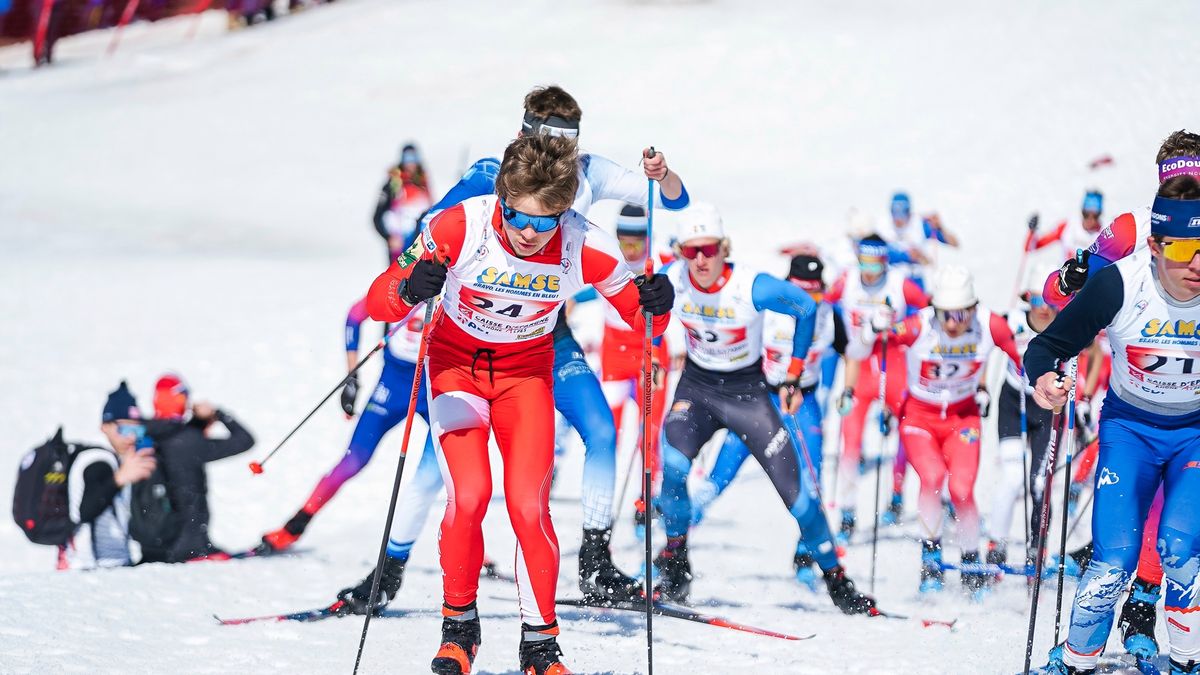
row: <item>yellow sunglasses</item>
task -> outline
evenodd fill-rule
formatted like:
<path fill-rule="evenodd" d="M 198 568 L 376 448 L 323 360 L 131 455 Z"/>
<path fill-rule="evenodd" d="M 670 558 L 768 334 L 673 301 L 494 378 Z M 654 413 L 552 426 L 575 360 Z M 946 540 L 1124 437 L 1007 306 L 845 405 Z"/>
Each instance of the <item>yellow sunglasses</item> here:
<path fill-rule="evenodd" d="M 1176 262 L 1186 263 L 1191 262 L 1194 256 L 1200 253 L 1200 239 L 1179 239 L 1177 240 L 1165 241 L 1161 242 L 1163 254 L 1166 259 Z"/>

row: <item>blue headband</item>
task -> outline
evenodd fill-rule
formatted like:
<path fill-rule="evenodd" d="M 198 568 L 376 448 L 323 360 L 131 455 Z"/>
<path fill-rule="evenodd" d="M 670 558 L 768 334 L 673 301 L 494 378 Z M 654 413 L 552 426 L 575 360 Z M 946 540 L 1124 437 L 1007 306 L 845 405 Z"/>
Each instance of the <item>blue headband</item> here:
<path fill-rule="evenodd" d="M 1177 200 L 1160 197 L 1156 197 L 1152 206 L 1151 223 L 1151 229 L 1152 235 L 1179 238 L 1200 238 L 1200 200 Z"/>
<path fill-rule="evenodd" d="M 1088 212 L 1101 213 L 1103 210 L 1103 197 L 1101 193 L 1095 192 L 1088 192 L 1085 196 L 1080 210 Z"/>

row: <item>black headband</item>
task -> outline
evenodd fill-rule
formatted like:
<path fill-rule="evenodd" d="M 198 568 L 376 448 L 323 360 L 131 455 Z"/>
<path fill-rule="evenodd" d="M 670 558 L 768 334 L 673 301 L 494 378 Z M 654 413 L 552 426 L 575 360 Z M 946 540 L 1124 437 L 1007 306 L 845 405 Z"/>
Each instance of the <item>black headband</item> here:
<path fill-rule="evenodd" d="M 579 120 L 570 120 L 554 115 L 543 117 L 537 116 L 531 112 L 526 111 L 523 118 L 522 129 L 526 134 L 533 134 L 577 138 L 579 131 Z"/>

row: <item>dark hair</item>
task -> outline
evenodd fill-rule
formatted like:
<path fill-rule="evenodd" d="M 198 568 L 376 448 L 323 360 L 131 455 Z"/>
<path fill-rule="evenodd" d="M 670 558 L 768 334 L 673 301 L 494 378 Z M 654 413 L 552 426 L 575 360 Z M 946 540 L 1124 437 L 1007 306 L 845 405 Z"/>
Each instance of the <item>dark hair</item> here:
<path fill-rule="evenodd" d="M 1156 163 L 1161 163 L 1169 158 L 1184 156 L 1200 156 L 1200 134 L 1190 133 L 1182 129 L 1171 133 L 1162 143 L 1156 157 Z"/>
<path fill-rule="evenodd" d="M 524 100 L 524 110 L 541 118 L 547 118 L 551 116 L 556 116 L 566 120 L 577 122 L 581 121 L 582 111 L 575 99 L 563 89 L 556 85 L 541 87 L 536 87 L 527 94 Z"/>
<path fill-rule="evenodd" d="M 879 234 L 872 233 L 860 239 L 859 243 L 874 244 L 880 246 L 886 246 L 887 242 Z"/>
<path fill-rule="evenodd" d="M 575 142 L 571 138 L 540 135 L 520 136 L 506 148 L 495 184 L 496 194 L 507 201 L 515 197 L 530 196 L 536 198 L 543 206 L 554 212 L 564 212 L 573 205 L 578 186 L 578 161 Z"/>
<path fill-rule="evenodd" d="M 1170 199 L 1190 201 L 1195 200 L 1200 200 L 1200 181 L 1195 176 L 1187 175 L 1180 175 L 1163 182 L 1159 186 L 1156 196 Z"/>

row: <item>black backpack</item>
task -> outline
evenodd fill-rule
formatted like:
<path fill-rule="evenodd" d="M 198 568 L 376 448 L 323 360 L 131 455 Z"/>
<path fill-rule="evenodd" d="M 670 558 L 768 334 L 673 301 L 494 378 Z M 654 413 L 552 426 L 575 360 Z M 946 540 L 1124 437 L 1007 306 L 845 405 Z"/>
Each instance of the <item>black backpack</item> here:
<path fill-rule="evenodd" d="M 178 537 L 182 529 L 182 516 L 171 500 L 161 454 L 157 455 L 158 465 L 148 479 L 132 484 L 130 506 L 129 535 L 139 543 L 145 551 L 165 551 Z"/>
<path fill-rule="evenodd" d="M 48 545 L 66 545 L 77 526 L 70 518 L 67 483 L 71 465 L 78 453 L 93 446 L 64 442 L 61 426 L 52 438 L 29 452 L 22 458 L 17 477 L 13 500 L 13 519 L 32 543 Z"/>

